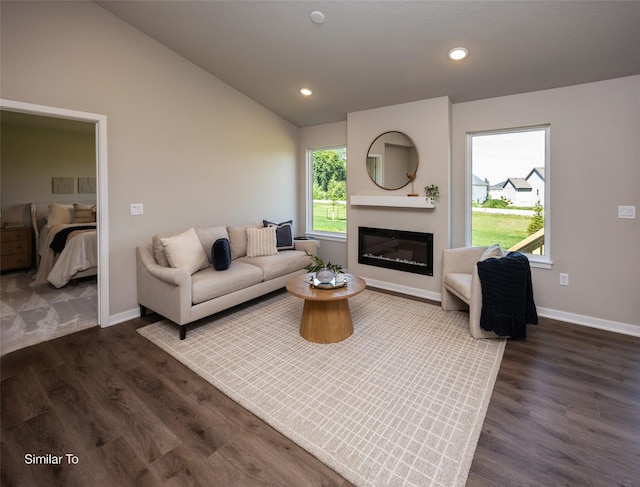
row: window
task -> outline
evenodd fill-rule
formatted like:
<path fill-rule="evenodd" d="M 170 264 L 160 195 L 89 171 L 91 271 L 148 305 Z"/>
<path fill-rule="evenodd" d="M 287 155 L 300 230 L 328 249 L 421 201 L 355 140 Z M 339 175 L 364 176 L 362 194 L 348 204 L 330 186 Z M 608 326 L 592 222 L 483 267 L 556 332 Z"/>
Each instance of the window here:
<path fill-rule="evenodd" d="M 532 262 L 549 263 L 549 126 L 539 126 L 468 134 L 468 154 L 470 162 L 469 218 L 468 239 L 470 245 L 491 245 L 497 243 L 504 249 L 516 250 L 528 254 Z"/>
<path fill-rule="evenodd" d="M 347 173 L 346 146 L 337 147 L 310 149 L 308 153 L 309 180 L 308 203 L 307 233 L 312 233 L 345 237 L 347 232 L 346 177 Z"/>

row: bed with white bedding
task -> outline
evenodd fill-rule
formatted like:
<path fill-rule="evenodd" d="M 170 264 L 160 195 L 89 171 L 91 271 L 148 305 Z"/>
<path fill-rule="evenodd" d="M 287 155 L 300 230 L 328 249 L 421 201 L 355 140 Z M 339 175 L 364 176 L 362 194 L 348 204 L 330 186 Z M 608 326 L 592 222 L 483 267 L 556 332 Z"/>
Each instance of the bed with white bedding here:
<path fill-rule="evenodd" d="M 46 205 L 48 209 L 43 212 L 40 204 L 31 204 L 32 223 L 36 242 L 36 252 L 37 272 L 30 286 L 50 284 L 58 288 L 65 286 L 69 281 L 82 277 L 96 275 L 98 262 L 97 249 L 97 231 L 95 217 L 96 212 L 95 205 L 89 205 L 82 203 L 66 204 L 54 203 Z"/>

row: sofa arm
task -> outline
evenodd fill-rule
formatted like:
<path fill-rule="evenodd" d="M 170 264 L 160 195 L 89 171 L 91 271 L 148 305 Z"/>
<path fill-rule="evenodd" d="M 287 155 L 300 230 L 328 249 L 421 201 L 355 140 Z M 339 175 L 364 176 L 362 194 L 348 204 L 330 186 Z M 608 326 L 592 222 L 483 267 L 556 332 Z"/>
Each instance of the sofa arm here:
<path fill-rule="evenodd" d="M 306 251 L 310 254 L 316 255 L 317 249 L 318 244 L 316 240 L 294 240 L 294 246 L 295 250 Z"/>
<path fill-rule="evenodd" d="M 137 271 L 137 291 L 139 304 L 181 325 L 191 321 L 192 294 L 191 275 L 185 270 L 164 267 L 157 264 L 154 258 L 150 247 L 138 247 L 136 251 Z"/>
<path fill-rule="evenodd" d="M 142 265 L 146 271 L 154 277 L 169 284 L 172 284 L 178 286 L 185 284 L 190 283 L 190 274 L 185 270 L 162 266 L 157 264 L 150 248 L 146 247 L 138 247 L 137 252 L 138 263 Z"/>

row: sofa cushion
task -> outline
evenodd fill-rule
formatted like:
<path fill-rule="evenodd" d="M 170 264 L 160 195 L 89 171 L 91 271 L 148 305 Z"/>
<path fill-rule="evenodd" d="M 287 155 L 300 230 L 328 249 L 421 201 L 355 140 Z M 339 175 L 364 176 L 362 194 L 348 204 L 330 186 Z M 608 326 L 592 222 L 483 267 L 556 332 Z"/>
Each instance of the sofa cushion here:
<path fill-rule="evenodd" d="M 192 300 L 193 304 L 201 303 L 248 287 L 260 283 L 263 279 L 263 271 L 258 267 L 242 262 L 234 261 L 228 269 L 224 271 L 217 271 L 211 266 L 192 275 Z"/>
<path fill-rule="evenodd" d="M 280 223 L 276 223 L 265 220 L 263 220 L 264 227 L 272 226 L 276 226 L 276 246 L 278 250 L 289 250 L 294 249 L 294 242 L 292 228 L 292 220 Z"/>
<path fill-rule="evenodd" d="M 164 248 L 160 240 L 163 238 L 173 237 L 179 234 L 181 232 L 174 232 L 166 233 L 160 233 L 155 235 L 152 239 L 152 246 L 153 254 L 155 259 L 158 264 L 164 267 L 170 267 L 170 264 L 166 256 Z"/>
<path fill-rule="evenodd" d="M 262 269 L 264 273 L 264 281 L 268 280 L 288 274 L 305 268 L 310 262 L 309 257 L 302 251 L 290 250 L 286 250 L 274 255 L 269 256 L 247 257 L 242 257 L 239 261 L 256 266 Z"/>
<path fill-rule="evenodd" d="M 214 268 L 219 271 L 228 269 L 231 263 L 231 253 L 229 241 L 227 238 L 221 238 L 216 240 L 212 246 L 211 253 L 212 257 L 211 260 Z"/>
<path fill-rule="evenodd" d="M 215 241 L 222 238 L 229 239 L 228 231 L 226 226 L 216 226 L 214 227 L 200 228 L 196 228 L 195 230 L 209 261 L 209 262 L 213 263 L 211 251 L 212 251 L 212 247 Z"/>
<path fill-rule="evenodd" d="M 190 229 L 176 236 L 160 239 L 161 243 L 164 248 L 167 259 L 172 267 L 186 270 L 192 274 L 201 269 L 208 267 L 209 263 L 204 250 L 198 238 L 194 228 Z"/>
<path fill-rule="evenodd" d="M 247 228 L 247 251 L 246 253 L 247 257 L 253 257 L 273 255 L 277 254 L 278 252 L 276 245 L 276 228 L 272 226 L 258 229 L 254 228 Z"/>
<path fill-rule="evenodd" d="M 468 301 L 471 299 L 472 274 L 462 273 L 447 273 L 444 280 L 445 286 L 446 286 Z"/>
<path fill-rule="evenodd" d="M 262 225 L 254 224 L 256 225 L 234 226 L 227 226 L 228 233 L 231 249 L 232 259 L 236 259 L 245 256 L 247 251 L 247 237 L 246 228 L 262 228 Z"/>

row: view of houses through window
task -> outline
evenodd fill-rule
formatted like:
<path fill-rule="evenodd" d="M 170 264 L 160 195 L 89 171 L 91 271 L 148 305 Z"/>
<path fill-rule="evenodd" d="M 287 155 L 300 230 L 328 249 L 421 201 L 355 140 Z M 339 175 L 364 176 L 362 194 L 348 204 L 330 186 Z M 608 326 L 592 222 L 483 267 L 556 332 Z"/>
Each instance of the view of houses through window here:
<path fill-rule="evenodd" d="M 549 212 L 545 205 L 545 193 L 548 183 L 548 176 L 546 172 L 548 152 L 547 147 L 549 126 L 486 132 L 470 134 L 471 184 L 471 245 L 491 245 L 497 243 L 504 249 L 517 250 L 524 253 L 545 255 L 545 212 Z"/>
<path fill-rule="evenodd" d="M 347 222 L 347 208 L 346 201 L 347 197 L 346 184 L 347 169 L 346 146 L 314 149 L 309 150 L 309 157 L 312 191 L 309 207 L 310 211 L 309 230 L 315 232 L 342 234 L 346 234 Z"/>

